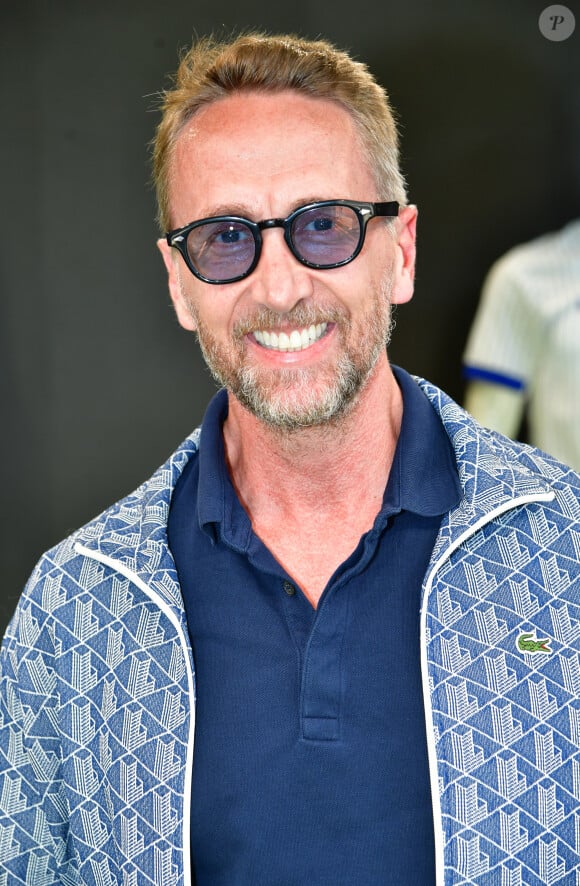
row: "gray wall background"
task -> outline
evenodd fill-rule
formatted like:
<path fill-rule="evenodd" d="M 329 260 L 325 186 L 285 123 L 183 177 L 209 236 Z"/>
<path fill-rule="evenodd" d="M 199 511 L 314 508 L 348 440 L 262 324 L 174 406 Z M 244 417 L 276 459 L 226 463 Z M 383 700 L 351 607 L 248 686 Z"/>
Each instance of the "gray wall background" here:
<path fill-rule="evenodd" d="M 192 340 L 178 327 L 170 308 L 161 261 L 156 250 L 155 205 L 149 183 L 148 148 L 157 120 L 154 97 L 176 66 L 177 52 L 196 35 L 249 27 L 294 31 L 309 37 L 326 36 L 365 60 L 389 91 L 402 123 L 403 163 L 413 200 L 420 208 L 419 258 L 415 300 L 399 310 L 391 359 L 445 387 L 456 398 L 462 397 L 461 353 L 486 269 L 509 246 L 556 227 L 580 214 L 580 11 L 577 0 L 567 2 L 577 18 L 577 30 L 567 42 L 549 42 L 539 33 L 538 16 L 548 2 L 476 0 L 470 2 L 303 0 L 279 6 L 259 0 L 215 4 L 152 0 L 86 3 L 71 0 L 25 1 L 21 5 L 3 4 L 0 14 L 1 199 L 0 226 L 0 334 L 2 414 L 2 492 L 0 630 L 10 617 L 23 584 L 42 551 L 143 481 L 200 420 L 214 388 Z"/>

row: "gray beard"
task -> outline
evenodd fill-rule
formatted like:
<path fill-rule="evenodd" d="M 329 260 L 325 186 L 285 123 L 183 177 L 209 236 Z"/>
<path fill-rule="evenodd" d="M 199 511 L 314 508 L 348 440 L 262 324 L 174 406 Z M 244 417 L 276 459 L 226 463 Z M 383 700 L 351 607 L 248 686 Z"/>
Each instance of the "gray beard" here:
<path fill-rule="evenodd" d="M 334 425 L 350 412 L 369 379 L 383 350 L 389 344 L 392 327 L 392 321 L 389 300 L 389 287 L 385 284 L 374 300 L 365 322 L 366 336 L 361 348 L 345 347 L 332 377 L 320 391 L 316 382 L 321 379 L 310 369 L 267 370 L 262 367 L 244 365 L 244 336 L 253 329 L 274 328 L 280 323 L 281 317 L 268 309 L 263 309 L 251 318 L 237 325 L 234 335 L 234 346 L 238 359 L 237 364 L 216 341 L 212 333 L 203 323 L 190 303 L 190 309 L 197 328 L 197 336 L 204 359 L 216 382 L 230 391 L 246 409 L 272 430 L 290 432 L 309 428 Z M 304 327 L 324 321 L 336 323 L 338 333 L 346 343 L 347 331 L 343 315 L 339 311 L 298 307 L 283 318 L 299 327 Z M 300 402 L 296 403 L 291 394 L 300 385 Z"/>
<path fill-rule="evenodd" d="M 295 431 L 335 423 L 349 412 L 356 402 L 358 393 L 364 388 L 380 354 L 376 352 L 369 367 L 357 367 L 346 354 L 340 359 L 333 383 L 321 393 L 311 390 L 309 374 L 301 370 L 288 370 L 280 380 L 274 395 L 265 396 L 260 379 L 260 372 L 254 367 L 244 367 L 240 372 L 235 386 L 230 383 L 229 388 L 244 407 L 273 430 Z M 298 384 L 302 384 L 306 389 L 302 394 L 299 408 L 290 409 L 285 395 Z M 224 384 L 224 380 L 218 378 L 219 383 Z"/>

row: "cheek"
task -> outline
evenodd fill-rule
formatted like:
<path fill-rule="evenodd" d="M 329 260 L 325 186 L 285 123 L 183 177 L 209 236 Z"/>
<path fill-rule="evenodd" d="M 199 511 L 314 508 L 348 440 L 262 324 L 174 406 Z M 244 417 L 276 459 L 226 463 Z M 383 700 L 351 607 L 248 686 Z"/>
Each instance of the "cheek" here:
<path fill-rule="evenodd" d="M 179 286 L 179 295 L 176 307 L 180 324 L 191 331 L 196 331 L 201 325 L 215 336 L 220 336 L 227 327 L 228 307 L 228 300 L 220 298 L 220 287 L 202 283 L 194 278 L 185 280 L 180 277 Z"/>
<path fill-rule="evenodd" d="M 231 308 L 231 304 L 224 304 L 219 298 L 215 299 L 212 292 L 208 293 L 203 292 L 203 298 L 194 300 L 190 295 L 187 305 L 187 310 L 189 314 L 193 330 L 204 336 L 206 340 L 210 339 L 217 344 L 220 343 L 225 346 L 230 346 L 235 343 L 234 328 L 234 322 Z"/>

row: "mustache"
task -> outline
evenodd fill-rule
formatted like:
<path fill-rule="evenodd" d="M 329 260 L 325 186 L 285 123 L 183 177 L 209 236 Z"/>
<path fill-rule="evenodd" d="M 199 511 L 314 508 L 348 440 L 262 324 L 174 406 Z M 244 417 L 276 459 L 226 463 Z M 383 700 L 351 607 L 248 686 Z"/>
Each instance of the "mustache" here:
<path fill-rule="evenodd" d="M 289 312 L 280 313 L 264 307 L 240 320 L 234 325 L 233 334 L 235 339 L 241 339 L 249 333 L 255 330 L 264 330 L 276 332 L 290 325 L 298 327 L 307 327 L 325 322 L 344 325 L 346 318 L 344 313 L 335 307 L 329 308 L 313 306 L 298 305 Z"/>

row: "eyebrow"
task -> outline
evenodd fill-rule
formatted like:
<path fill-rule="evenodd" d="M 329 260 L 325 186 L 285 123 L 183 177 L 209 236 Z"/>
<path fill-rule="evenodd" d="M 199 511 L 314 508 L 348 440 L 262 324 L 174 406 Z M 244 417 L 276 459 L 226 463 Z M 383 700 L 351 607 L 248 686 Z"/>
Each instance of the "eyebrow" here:
<path fill-rule="evenodd" d="M 253 217 L 257 214 L 252 212 L 247 205 L 239 204 L 220 204 L 207 210 L 206 214 L 199 219 L 223 216 L 231 216 L 242 217 L 254 221 L 262 220 Z M 312 203 L 318 203 L 340 198 L 313 196 L 311 197 L 301 198 L 292 203 L 290 209 L 285 215 L 289 215 L 297 209 Z"/>

